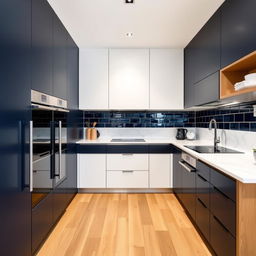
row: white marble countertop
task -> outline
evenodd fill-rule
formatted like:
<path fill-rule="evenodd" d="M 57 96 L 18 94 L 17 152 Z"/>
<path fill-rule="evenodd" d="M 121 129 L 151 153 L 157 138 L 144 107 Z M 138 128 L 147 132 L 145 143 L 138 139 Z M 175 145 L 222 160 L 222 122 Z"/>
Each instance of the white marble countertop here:
<path fill-rule="evenodd" d="M 81 144 L 111 144 L 109 145 L 128 144 L 171 144 L 190 154 L 192 156 L 219 170 L 233 178 L 242 182 L 243 183 L 256 183 L 256 164 L 254 160 L 252 152 L 237 153 L 233 154 L 232 153 L 216 154 L 208 154 L 198 153 L 184 146 L 188 145 L 213 145 L 212 141 L 208 141 L 196 140 L 192 141 L 184 140 L 180 141 L 175 139 L 161 138 L 144 138 L 146 142 L 111 142 L 111 138 L 105 138 L 101 138 L 94 141 L 86 140 L 81 140 L 76 143 Z M 235 150 L 241 151 L 243 150 L 236 149 Z"/>

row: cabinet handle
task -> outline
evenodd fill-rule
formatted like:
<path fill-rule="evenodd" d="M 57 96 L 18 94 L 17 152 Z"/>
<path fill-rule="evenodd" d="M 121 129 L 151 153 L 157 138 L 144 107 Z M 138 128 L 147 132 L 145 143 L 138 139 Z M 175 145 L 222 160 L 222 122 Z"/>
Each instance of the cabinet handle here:
<path fill-rule="evenodd" d="M 215 216 L 212 217 L 217 221 L 215 222 L 218 222 L 220 226 L 222 226 L 225 231 L 229 233 L 229 231 L 219 219 Z"/>
<path fill-rule="evenodd" d="M 201 203 L 204 208 L 208 208 L 207 207 L 201 200 L 202 199 L 197 198 L 197 200 Z"/>
<path fill-rule="evenodd" d="M 195 169 L 188 166 L 185 162 L 181 161 L 179 161 L 179 164 L 185 169 L 189 172 L 196 172 L 196 170 Z"/>
<path fill-rule="evenodd" d="M 135 171 L 131 170 L 124 170 L 121 172 L 126 173 L 133 173 Z"/>
<path fill-rule="evenodd" d="M 199 174 L 198 173 L 198 177 L 205 182 L 207 182 L 207 180 Z"/>
<path fill-rule="evenodd" d="M 213 187 L 214 189 L 215 190 L 225 197 L 226 198 L 230 200 L 230 198 L 220 190 L 216 187 L 215 186 Z"/>

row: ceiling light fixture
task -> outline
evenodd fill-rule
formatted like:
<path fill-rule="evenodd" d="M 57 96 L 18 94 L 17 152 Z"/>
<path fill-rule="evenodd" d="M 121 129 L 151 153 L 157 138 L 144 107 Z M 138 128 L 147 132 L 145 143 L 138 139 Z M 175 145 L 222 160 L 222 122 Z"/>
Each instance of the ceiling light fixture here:
<path fill-rule="evenodd" d="M 126 37 L 130 37 L 129 38 L 133 37 L 133 33 L 131 32 L 127 32 L 126 35 Z"/>
<path fill-rule="evenodd" d="M 125 3 L 128 4 L 133 4 L 134 2 L 134 0 L 125 0 Z"/>

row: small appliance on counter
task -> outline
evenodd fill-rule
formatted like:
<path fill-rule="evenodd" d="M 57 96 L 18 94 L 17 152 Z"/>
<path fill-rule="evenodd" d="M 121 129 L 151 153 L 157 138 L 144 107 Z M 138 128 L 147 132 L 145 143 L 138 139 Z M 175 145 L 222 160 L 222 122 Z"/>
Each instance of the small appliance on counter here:
<path fill-rule="evenodd" d="M 195 140 L 196 138 L 195 132 L 193 131 L 188 131 L 186 135 L 187 140 Z"/>
<path fill-rule="evenodd" d="M 185 140 L 186 138 L 186 137 L 188 130 L 184 128 L 178 128 L 177 130 L 176 139 L 179 140 Z"/>

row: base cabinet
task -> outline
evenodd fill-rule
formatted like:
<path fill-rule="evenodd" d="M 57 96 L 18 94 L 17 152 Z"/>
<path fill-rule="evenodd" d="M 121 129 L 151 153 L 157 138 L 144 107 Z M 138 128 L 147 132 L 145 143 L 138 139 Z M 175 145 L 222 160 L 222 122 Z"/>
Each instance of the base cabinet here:
<path fill-rule="evenodd" d="M 152 188 L 171 188 L 172 186 L 172 171 L 171 173 L 172 165 L 172 154 L 150 154 L 149 157 L 149 187 Z"/>
<path fill-rule="evenodd" d="M 148 183 L 148 171 L 128 171 L 122 170 L 124 171 L 107 171 L 107 188 L 148 188 L 149 184 Z"/>
<path fill-rule="evenodd" d="M 138 189 L 167 189 L 172 187 L 172 159 L 171 148 L 162 145 L 158 146 L 135 145 L 119 146 L 121 145 L 99 147 L 95 148 L 95 146 L 80 146 L 78 147 L 81 152 L 78 155 L 78 188 L 83 189 L 112 189 L 116 188 L 121 189 L 137 188 Z M 94 150 L 94 153 L 88 153 Z"/>
<path fill-rule="evenodd" d="M 236 254 L 236 241 L 235 239 L 229 232 L 225 227 L 215 216 L 211 215 L 210 220 L 210 243 L 214 250 L 218 256 L 235 256 Z"/>
<path fill-rule="evenodd" d="M 176 195 L 204 237 L 218 256 L 236 255 L 236 196 L 236 182 L 232 179 L 203 163 L 197 160 L 197 165 L 196 172 L 192 174 L 187 172 L 178 165 L 182 155 L 178 153 L 174 155 L 173 167 L 174 177 L 174 191 Z"/>
<path fill-rule="evenodd" d="M 78 188 L 105 188 L 106 186 L 106 154 L 79 154 L 78 157 Z"/>

